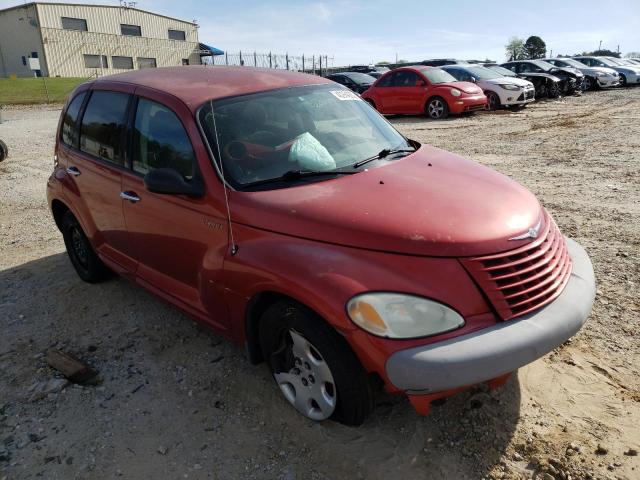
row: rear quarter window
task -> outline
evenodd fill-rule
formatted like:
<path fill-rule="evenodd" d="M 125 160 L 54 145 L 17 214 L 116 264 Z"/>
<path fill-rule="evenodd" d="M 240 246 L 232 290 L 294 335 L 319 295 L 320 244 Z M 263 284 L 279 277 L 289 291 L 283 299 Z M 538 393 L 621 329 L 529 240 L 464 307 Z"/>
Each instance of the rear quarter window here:
<path fill-rule="evenodd" d="M 104 91 L 93 91 L 86 108 L 82 120 L 80 140 L 80 147 L 82 151 L 106 161 L 124 166 L 124 155 L 123 142 L 126 129 L 126 117 L 130 95 L 124 93 Z"/>
<path fill-rule="evenodd" d="M 78 116 L 83 102 L 87 93 L 83 92 L 74 97 L 70 103 L 64 115 L 62 126 L 62 141 L 67 145 L 78 148 L 79 134 Z"/>

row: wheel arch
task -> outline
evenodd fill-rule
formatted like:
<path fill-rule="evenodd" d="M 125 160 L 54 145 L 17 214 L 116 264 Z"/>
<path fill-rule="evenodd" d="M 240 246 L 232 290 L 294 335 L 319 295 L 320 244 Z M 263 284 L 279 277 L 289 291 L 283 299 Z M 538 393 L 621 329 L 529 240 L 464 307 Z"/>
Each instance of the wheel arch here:
<path fill-rule="evenodd" d="M 258 364 L 264 361 L 262 350 L 260 344 L 260 319 L 265 311 L 277 302 L 284 301 L 289 302 L 302 309 L 334 329 L 330 322 L 326 321 L 318 312 L 304 303 L 287 294 L 271 290 L 267 290 L 254 294 L 247 303 L 245 314 L 245 341 L 250 363 L 254 364 Z"/>
<path fill-rule="evenodd" d="M 56 198 L 51 201 L 51 209 L 54 220 L 59 230 L 61 230 L 62 226 L 62 221 L 64 216 L 67 212 L 72 210 L 64 202 Z"/>

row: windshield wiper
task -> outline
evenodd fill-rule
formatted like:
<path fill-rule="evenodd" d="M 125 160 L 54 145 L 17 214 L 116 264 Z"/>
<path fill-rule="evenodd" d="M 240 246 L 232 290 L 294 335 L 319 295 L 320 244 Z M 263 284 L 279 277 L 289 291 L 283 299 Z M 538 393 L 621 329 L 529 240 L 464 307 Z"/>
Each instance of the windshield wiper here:
<path fill-rule="evenodd" d="M 358 168 L 365 164 L 375 160 L 381 159 L 393 154 L 402 153 L 411 153 L 415 152 L 415 149 L 400 148 L 396 149 L 391 149 L 385 148 L 375 155 L 355 163 L 351 166 L 354 168 Z"/>
<path fill-rule="evenodd" d="M 268 179 L 260 180 L 243 185 L 241 186 L 244 188 L 262 185 L 266 184 L 293 181 L 304 178 L 321 176 L 342 175 L 348 175 L 357 173 L 359 172 L 340 170 L 317 171 L 309 170 L 289 170 L 280 176 Z"/>

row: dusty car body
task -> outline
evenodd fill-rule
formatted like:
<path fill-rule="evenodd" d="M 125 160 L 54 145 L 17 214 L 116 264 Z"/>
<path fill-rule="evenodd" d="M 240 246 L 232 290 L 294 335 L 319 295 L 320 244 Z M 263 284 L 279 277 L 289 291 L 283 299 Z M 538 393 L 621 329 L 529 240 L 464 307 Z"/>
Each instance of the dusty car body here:
<path fill-rule="evenodd" d="M 332 418 L 357 426 L 373 410 L 374 384 L 380 381 L 388 392 L 407 395 L 418 412 L 426 414 L 432 401 L 480 382 L 503 383 L 511 372 L 557 347 L 579 330 L 589 314 L 596 288 L 588 254 L 575 242 L 564 237 L 551 217 L 531 192 L 504 175 L 453 154 L 405 138 L 354 93 L 323 78 L 290 72 L 237 67 L 190 67 L 141 70 L 102 78 L 78 86 L 63 109 L 57 134 L 54 169 L 47 183 L 47 197 L 55 222 L 61 230 L 73 266 L 84 281 L 99 282 L 112 270 L 165 300 L 234 342 L 245 345 L 252 363 L 266 361 L 283 396 L 301 413 L 314 421 Z"/>
<path fill-rule="evenodd" d="M 583 90 L 590 90 L 618 86 L 620 82 L 618 73 L 614 70 L 610 68 L 600 67 L 589 67 L 574 59 L 570 58 L 547 58 L 543 60 L 557 67 L 571 67 L 580 70 L 585 76 L 582 86 Z"/>
<path fill-rule="evenodd" d="M 485 109 L 487 100 L 481 88 L 470 82 L 459 82 L 451 75 L 438 68 L 426 66 L 409 66 L 395 69 L 385 74 L 379 79 L 363 94 L 363 98 L 382 114 L 424 114 L 435 120 L 444 119 L 450 114 L 470 113 Z"/>
<path fill-rule="evenodd" d="M 584 78 L 584 74 L 578 69 L 571 67 L 558 67 L 541 60 L 519 60 L 504 63 L 500 65 L 519 74 L 539 74 L 541 73 L 550 74 L 561 79 L 560 87 L 562 94 L 569 95 L 578 95 L 582 90 L 582 85 Z"/>
<path fill-rule="evenodd" d="M 562 80 L 558 77 L 551 74 L 545 73 L 528 72 L 524 73 L 517 73 L 513 70 L 506 68 L 495 63 L 485 63 L 482 65 L 502 75 L 521 78 L 531 82 L 534 86 L 536 99 L 545 98 L 558 98 L 561 94 L 561 86 Z"/>
<path fill-rule="evenodd" d="M 325 77 L 344 86 L 357 93 L 362 93 L 368 89 L 377 79 L 369 74 L 357 72 L 341 72 L 328 75 Z"/>
<path fill-rule="evenodd" d="M 526 80 L 510 76 L 504 76 L 497 72 L 486 68 L 480 65 L 468 65 L 460 64 L 458 65 L 447 65 L 440 68 L 449 73 L 459 81 L 469 81 L 476 84 L 482 88 L 484 93 L 487 97 L 487 103 L 490 110 L 494 110 L 504 107 L 522 107 L 535 100 L 535 89 L 533 84 Z"/>

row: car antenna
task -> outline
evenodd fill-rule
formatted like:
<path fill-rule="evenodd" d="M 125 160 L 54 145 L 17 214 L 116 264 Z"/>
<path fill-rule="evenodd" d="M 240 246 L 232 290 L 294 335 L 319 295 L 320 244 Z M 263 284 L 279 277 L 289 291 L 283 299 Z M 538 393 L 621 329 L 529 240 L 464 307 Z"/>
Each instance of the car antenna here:
<path fill-rule="evenodd" d="M 215 113 L 213 107 L 213 100 L 210 98 L 210 108 L 216 146 L 219 162 L 219 166 L 222 178 L 226 209 L 229 232 L 231 244 L 231 255 L 235 256 L 238 251 L 238 246 L 235 242 L 232 226 L 232 222 L 230 208 L 228 192 L 228 188 L 225 176 L 221 153 L 215 117 Z"/>

